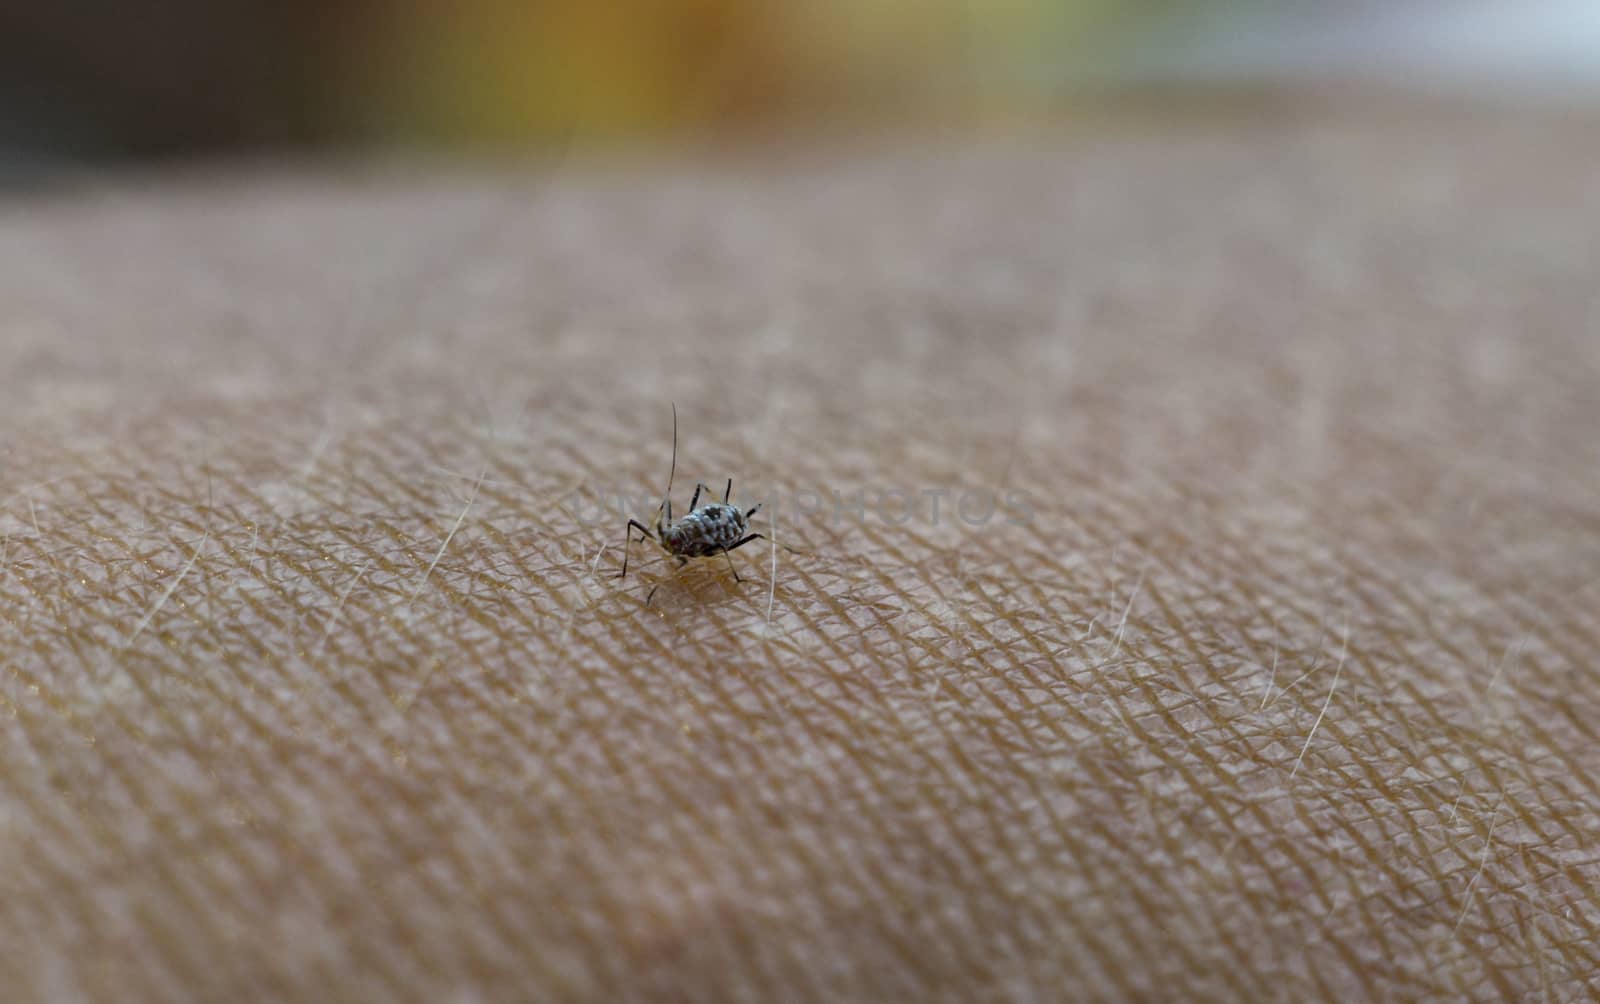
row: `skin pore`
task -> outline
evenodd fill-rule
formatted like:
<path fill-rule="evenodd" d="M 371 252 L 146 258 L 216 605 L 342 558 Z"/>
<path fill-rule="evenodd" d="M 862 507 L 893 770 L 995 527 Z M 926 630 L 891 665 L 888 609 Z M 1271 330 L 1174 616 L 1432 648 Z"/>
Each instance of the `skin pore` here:
<path fill-rule="evenodd" d="M 1324 108 L 1127 123 L 1098 118 L 1032 138 L 541 171 L 279 172 L 99 186 L 0 204 L 0 671 L 0 978 L 23 999 L 1005 1000 L 1577 999 L 1599 990 L 1600 690 L 1600 414 L 1592 129 L 1552 116 Z M 681 571 L 636 543 L 637 576 L 615 582 L 626 516 L 650 520 L 667 473 L 672 403 L 681 417 L 675 512 L 698 480 L 765 507 L 752 524 L 800 553 L 750 546 Z"/>

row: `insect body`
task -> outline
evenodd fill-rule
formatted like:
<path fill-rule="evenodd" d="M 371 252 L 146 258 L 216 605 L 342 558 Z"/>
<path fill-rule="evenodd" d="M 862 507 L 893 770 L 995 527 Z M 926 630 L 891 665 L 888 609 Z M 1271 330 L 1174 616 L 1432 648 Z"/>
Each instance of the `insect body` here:
<path fill-rule="evenodd" d="M 698 503 L 702 493 L 711 494 L 704 484 L 697 484 L 690 503 L 690 512 L 678 519 L 673 519 L 670 495 L 676 460 L 677 430 L 676 410 L 674 405 L 673 453 L 666 494 L 657 510 L 653 529 L 635 519 L 628 519 L 623 569 L 617 578 L 625 578 L 635 529 L 645 539 L 651 540 L 682 565 L 692 558 L 725 555 L 736 582 L 742 581 L 732 561 L 730 552 L 754 540 L 765 539 L 763 534 L 749 532 L 748 520 L 761 508 L 760 503 L 745 511 L 730 503 L 732 479 L 728 480 L 722 501 L 711 501 L 701 507 Z"/>
<path fill-rule="evenodd" d="M 759 505 L 744 513 L 726 501 L 731 492 L 730 478 L 723 502 L 712 502 L 695 509 L 702 486 L 697 486 L 690 513 L 676 521 L 670 520 L 670 502 L 667 508 L 667 522 L 657 521 L 656 536 L 669 553 L 682 558 L 709 556 L 731 550 L 761 535 L 747 535 L 749 517 L 759 509 Z"/>

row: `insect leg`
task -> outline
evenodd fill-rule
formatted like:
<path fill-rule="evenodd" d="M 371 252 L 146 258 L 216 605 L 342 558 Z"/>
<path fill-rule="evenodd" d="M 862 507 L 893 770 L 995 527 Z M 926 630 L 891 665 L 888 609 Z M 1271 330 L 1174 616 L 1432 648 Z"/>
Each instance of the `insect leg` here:
<path fill-rule="evenodd" d="M 732 479 L 729 477 L 725 490 L 723 501 L 724 504 L 728 503 L 729 499 L 731 495 Z"/>
<path fill-rule="evenodd" d="M 631 554 L 632 532 L 636 527 L 642 534 L 641 539 L 654 539 L 647 527 L 640 523 L 635 519 L 630 518 L 627 523 L 624 564 L 622 571 L 617 578 L 625 578 L 627 569 L 629 557 Z"/>
<path fill-rule="evenodd" d="M 729 551 L 739 548 L 745 544 L 758 539 L 767 539 L 763 533 L 756 532 L 748 535 L 731 545 L 726 549 Z M 807 553 L 782 544 L 777 545 L 790 553 L 795 554 L 803 555 Z"/>
<path fill-rule="evenodd" d="M 765 539 L 764 535 L 759 533 L 753 533 L 729 546 L 729 550 L 737 548 L 754 539 Z M 743 513 L 747 521 L 750 518 L 761 509 L 764 503 L 758 503 Z M 807 553 L 780 543 L 778 546 L 793 554 L 804 554 Z"/>
<path fill-rule="evenodd" d="M 722 552 L 728 561 L 736 582 L 742 581 L 739 576 L 737 570 L 733 565 L 730 552 L 754 540 L 761 539 L 765 539 L 764 535 L 758 532 L 749 534 L 732 544 L 724 548 Z"/>

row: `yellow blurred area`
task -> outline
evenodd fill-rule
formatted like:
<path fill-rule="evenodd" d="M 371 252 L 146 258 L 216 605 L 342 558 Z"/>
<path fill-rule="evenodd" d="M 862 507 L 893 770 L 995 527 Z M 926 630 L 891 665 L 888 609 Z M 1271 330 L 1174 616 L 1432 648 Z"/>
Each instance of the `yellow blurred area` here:
<path fill-rule="evenodd" d="M 467 0 L 406 5 L 373 22 L 349 80 L 360 127 L 385 139 L 488 143 L 629 137 L 754 126 L 792 118 L 845 119 L 908 111 L 945 115 L 1027 99 L 1016 83 L 1047 77 L 1037 68 L 1057 66 L 1114 34 L 1152 5 L 1101 0 L 887 0 L 792 2 L 777 0 L 620 0 L 616 2 Z"/>

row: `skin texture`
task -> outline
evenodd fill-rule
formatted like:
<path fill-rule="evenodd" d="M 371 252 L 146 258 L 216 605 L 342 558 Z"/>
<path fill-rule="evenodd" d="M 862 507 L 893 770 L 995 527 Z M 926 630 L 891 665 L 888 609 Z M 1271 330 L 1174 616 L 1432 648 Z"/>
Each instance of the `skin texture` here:
<path fill-rule="evenodd" d="M 1600 392 L 1597 131 L 1556 115 L 1289 105 L 1277 109 L 1074 119 L 1025 137 L 506 171 L 282 169 L 80 187 L 0 205 L 0 712 L 0 975 L 11 999 L 963 1000 L 1575 1000 L 1600 991 L 1600 675 Z M 672 402 L 681 419 L 675 512 L 698 480 L 767 506 L 752 524 L 802 554 L 753 543 L 735 554 L 675 571 L 656 555 L 618 582 L 624 515 L 594 496 L 628 492 L 630 513 L 649 523 L 667 472 Z M 951 518 L 960 493 L 985 488 L 1023 500 L 987 520 Z"/>

